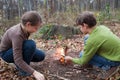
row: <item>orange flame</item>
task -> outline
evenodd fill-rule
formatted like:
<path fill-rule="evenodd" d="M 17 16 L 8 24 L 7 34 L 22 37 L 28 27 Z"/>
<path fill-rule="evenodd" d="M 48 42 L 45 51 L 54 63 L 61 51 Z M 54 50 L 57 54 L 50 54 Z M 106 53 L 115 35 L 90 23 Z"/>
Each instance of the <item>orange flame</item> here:
<path fill-rule="evenodd" d="M 59 60 L 63 65 L 65 63 L 65 59 L 64 56 L 61 56 L 60 60 Z"/>
<path fill-rule="evenodd" d="M 56 49 L 55 55 L 54 55 L 57 60 L 59 60 L 63 65 L 65 62 L 65 58 L 64 58 L 66 54 L 67 56 L 67 53 L 68 47 L 62 48 L 64 47 L 60 47 Z"/>

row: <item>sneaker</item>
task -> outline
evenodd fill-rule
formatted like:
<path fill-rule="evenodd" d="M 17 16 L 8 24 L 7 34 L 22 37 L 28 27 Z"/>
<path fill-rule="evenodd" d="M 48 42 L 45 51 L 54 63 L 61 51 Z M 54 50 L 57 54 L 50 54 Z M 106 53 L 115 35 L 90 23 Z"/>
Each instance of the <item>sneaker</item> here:
<path fill-rule="evenodd" d="M 97 78 L 102 79 L 107 79 L 114 75 L 117 71 L 118 73 L 119 67 L 113 67 L 109 69 L 110 70 L 104 71 L 104 70 L 100 72 L 102 73 L 98 74 Z"/>

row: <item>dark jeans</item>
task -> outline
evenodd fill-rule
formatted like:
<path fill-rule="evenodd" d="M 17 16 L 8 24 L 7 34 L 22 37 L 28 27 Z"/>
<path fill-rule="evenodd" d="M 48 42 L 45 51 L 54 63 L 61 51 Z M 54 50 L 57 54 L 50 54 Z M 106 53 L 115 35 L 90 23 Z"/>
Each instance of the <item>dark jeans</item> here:
<path fill-rule="evenodd" d="M 30 62 L 38 62 L 44 60 L 45 56 L 45 53 L 43 51 L 36 49 L 36 45 L 34 41 L 32 40 L 25 40 L 23 43 L 23 50 L 22 48 L 23 52 L 22 55 L 23 53 L 23 59 L 29 66 Z M 3 60 L 9 63 L 14 63 L 13 54 L 13 49 L 12 48 L 10 49 L 1 53 L 3 54 L 1 56 Z M 19 43 L 18 42 L 18 44 L 19 44 Z"/>
<path fill-rule="evenodd" d="M 115 66 L 119 66 L 120 64 L 120 62 L 112 61 L 105 58 L 97 54 L 95 54 L 89 62 L 89 64 L 102 68 L 104 70 L 108 70 L 112 67 Z M 85 45 L 87 40 L 89 37 L 89 35 L 86 35 L 84 38 L 84 45 Z M 79 55 L 80 59 L 84 53 L 82 50 Z"/>

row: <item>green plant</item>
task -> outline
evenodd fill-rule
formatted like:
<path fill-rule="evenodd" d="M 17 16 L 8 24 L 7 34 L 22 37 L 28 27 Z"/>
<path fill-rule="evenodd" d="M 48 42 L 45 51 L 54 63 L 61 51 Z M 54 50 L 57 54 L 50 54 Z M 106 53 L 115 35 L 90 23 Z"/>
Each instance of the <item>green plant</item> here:
<path fill-rule="evenodd" d="M 99 24 L 105 21 L 106 20 L 110 20 L 111 19 L 110 6 L 108 3 L 105 7 L 106 8 L 102 11 L 98 12 L 95 14 L 97 19 L 98 24 Z"/>
<path fill-rule="evenodd" d="M 59 40 L 63 40 L 65 38 L 60 34 L 57 36 Z"/>
<path fill-rule="evenodd" d="M 44 25 L 43 27 L 39 29 L 39 33 L 41 34 L 45 34 L 46 32 L 49 33 L 51 28 L 53 25 L 49 24 L 48 25 Z"/>
<path fill-rule="evenodd" d="M 52 34 L 53 25 L 49 24 L 48 25 L 44 25 L 39 31 L 39 34 L 42 34 L 42 38 L 47 39 L 47 40 L 52 38 L 53 32 Z"/>

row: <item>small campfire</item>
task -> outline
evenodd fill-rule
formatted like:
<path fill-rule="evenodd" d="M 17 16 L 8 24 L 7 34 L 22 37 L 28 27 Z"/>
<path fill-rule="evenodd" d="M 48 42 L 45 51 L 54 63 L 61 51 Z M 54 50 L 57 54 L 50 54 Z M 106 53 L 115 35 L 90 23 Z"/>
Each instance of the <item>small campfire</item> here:
<path fill-rule="evenodd" d="M 65 59 L 64 56 L 60 56 L 62 57 L 58 60 L 63 64 L 65 63 Z"/>
<path fill-rule="evenodd" d="M 61 61 L 60 62 L 60 63 L 65 64 L 65 57 L 68 53 L 67 54 L 68 49 L 67 45 L 66 47 L 58 47 L 55 52 L 54 56 L 56 59 L 57 60 Z"/>

